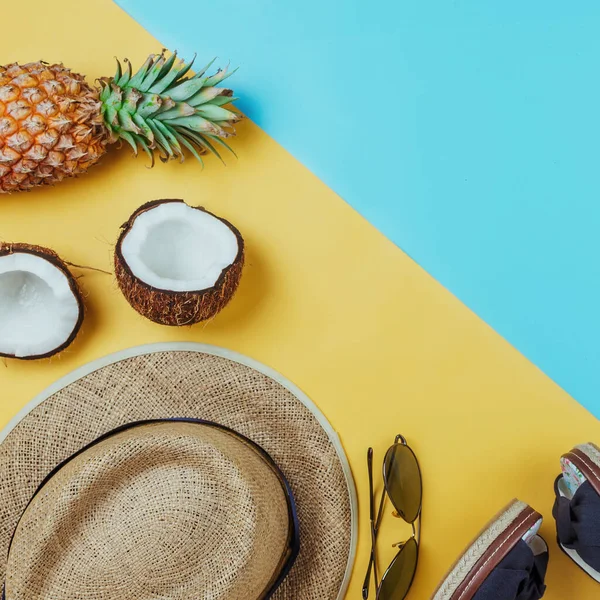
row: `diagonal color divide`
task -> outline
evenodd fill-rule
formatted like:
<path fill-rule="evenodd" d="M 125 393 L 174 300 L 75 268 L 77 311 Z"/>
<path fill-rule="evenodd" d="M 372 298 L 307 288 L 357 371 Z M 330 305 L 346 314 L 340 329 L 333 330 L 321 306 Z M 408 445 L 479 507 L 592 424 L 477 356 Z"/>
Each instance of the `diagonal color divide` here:
<path fill-rule="evenodd" d="M 600 334 L 600 274 L 599 125 L 600 4 L 586 0 L 571 6 L 557 0 L 492 3 L 469 0 L 408 2 L 343 0 L 305 0 L 298 2 L 227 0 L 205 4 L 184 0 L 171 12 L 156 0 L 116 0 L 163 43 L 189 56 L 197 51 L 203 59 L 216 55 L 242 67 L 234 80 L 240 108 L 508 340 L 597 416 L 600 412 L 596 391 L 600 386 L 598 338 Z"/>

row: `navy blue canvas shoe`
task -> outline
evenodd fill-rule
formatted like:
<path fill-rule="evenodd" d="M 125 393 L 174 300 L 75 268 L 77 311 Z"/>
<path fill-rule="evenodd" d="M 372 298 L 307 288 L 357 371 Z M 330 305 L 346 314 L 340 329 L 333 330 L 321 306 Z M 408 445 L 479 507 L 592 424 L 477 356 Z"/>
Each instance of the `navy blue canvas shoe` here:
<path fill-rule="evenodd" d="M 544 581 L 548 562 L 548 548 L 545 542 L 538 534 L 542 521 L 542 516 L 525 503 L 514 500 L 488 524 L 453 566 L 434 594 L 432 600 L 539 600 L 544 595 L 545 589 Z"/>
<path fill-rule="evenodd" d="M 553 510 L 553 515 L 556 521 L 558 544 L 565 553 L 594 580 L 600 582 L 600 449 L 595 445 L 590 443 L 576 447 L 561 458 L 562 473 L 555 482 L 556 501 Z"/>

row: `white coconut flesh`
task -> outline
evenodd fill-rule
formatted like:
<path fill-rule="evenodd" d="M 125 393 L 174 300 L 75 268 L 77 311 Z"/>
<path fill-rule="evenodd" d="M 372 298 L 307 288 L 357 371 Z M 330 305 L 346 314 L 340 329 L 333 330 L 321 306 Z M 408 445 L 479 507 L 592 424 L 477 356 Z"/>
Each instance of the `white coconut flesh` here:
<path fill-rule="evenodd" d="M 12 254 L 0 257 L 0 353 L 21 358 L 46 355 L 53 352 L 68 341 L 79 321 L 80 307 L 77 299 L 64 272 L 49 261 L 36 255 L 16 252 Z"/>
<path fill-rule="evenodd" d="M 216 283 L 224 269 L 233 264 L 239 252 L 238 239 L 232 230 L 224 223 L 212 215 L 184 204 L 172 202 L 161 204 L 140 214 L 135 219 L 129 231 L 122 241 L 121 250 L 122 257 L 135 277 L 156 289 L 178 292 L 198 291 L 213 287 Z"/>

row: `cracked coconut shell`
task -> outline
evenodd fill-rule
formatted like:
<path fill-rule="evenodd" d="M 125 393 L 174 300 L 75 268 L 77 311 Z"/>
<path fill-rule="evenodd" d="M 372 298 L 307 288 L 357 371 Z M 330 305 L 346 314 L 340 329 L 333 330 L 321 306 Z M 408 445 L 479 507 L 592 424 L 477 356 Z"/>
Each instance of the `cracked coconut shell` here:
<path fill-rule="evenodd" d="M 48 358 L 62 352 L 74 341 L 80 331 L 84 316 L 84 305 L 79 285 L 63 260 L 51 249 L 24 243 L 0 243 L 0 297 L 5 308 L 0 316 L 0 328 L 4 332 L 0 344 L 0 356 L 25 360 Z"/>
<path fill-rule="evenodd" d="M 192 207 L 179 199 L 165 199 L 150 202 L 138 208 L 124 225 L 116 245 L 114 259 L 116 280 L 125 298 L 136 311 L 153 322 L 170 326 L 191 325 L 214 318 L 231 300 L 240 282 L 244 261 L 244 241 L 240 233 L 232 224 L 201 207 Z"/>

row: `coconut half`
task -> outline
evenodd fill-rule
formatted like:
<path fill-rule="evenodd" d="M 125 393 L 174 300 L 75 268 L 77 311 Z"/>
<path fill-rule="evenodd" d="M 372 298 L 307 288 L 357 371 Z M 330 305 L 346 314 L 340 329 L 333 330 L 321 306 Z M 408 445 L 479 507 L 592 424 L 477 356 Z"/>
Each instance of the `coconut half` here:
<path fill-rule="evenodd" d="M 28 360 L 50 357 L 63 350 L 73 342 L 79 331 L 83 320 L 84 310 L 80 291 L 76 281 L 64 262 L 50 249 L 24 244 L 0 244 L 0 356 Z"/>
<path fill-rule="evenodd" d="M 241 277 L 244 260 L 244 242 L 240 233 L 232 224 L 200 207 L 191 207 L 182 200 L 158 200 L 146 204 L 139 208 L 124 225 L 115 250 L 115 273 L 120 289 L 133 308 L 152 321 L 169 326 L 190 325 L 212 318 L 225 307 L 234 295 Z"/>

